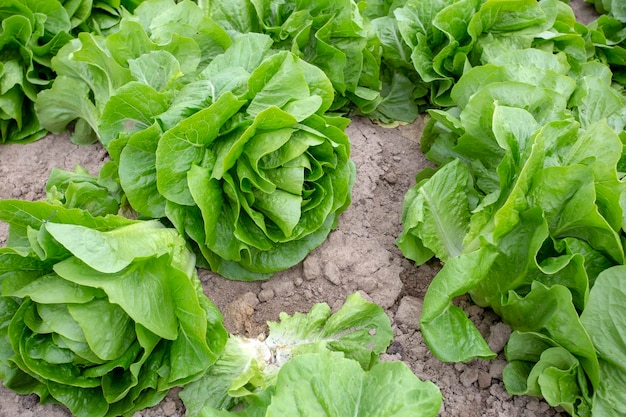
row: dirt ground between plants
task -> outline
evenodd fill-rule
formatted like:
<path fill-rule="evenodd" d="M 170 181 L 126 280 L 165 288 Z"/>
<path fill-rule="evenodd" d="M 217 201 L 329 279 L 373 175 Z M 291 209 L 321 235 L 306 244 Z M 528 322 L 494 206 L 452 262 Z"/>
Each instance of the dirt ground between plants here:
<path fill-rule="evenodd" d="M 358 291 L 384 308 L 392 321 L 396 337 L 383 359 L 405 361 L 420 378 L 432 381 L 440 388 L 444 399 L 440 417 L 546 417 L 567 416 L 562 410 L 553 408 L 540 399 L 528 397 L 510 397 L 502 382 L 502 370 L 506 363 L 502 352 L 510 331 L 492 312 L 473 305 L 462 298 L 458 301 L 500 357 L 495 360 L 453 364 L 443 363 L 433 357 L 424 343 L 418 328 L 421 303 L 429 283 L 441 266 L 436 260 L 418 267 L 403 257 L 394 242 L 401 230 L 400 218 L 403 196 L 414 183 L 414 176 L 428 163 L 418 148 L 423 119 L 411 125 L 394 128 L 382 128 L 365 119 L 355 118 L 347 130 L 352 142 L 352 158 L 358 170 L 351 207 L 341 216 L 339 226 L 320 247 L 313 251 L 302 263 L 263 282 L 246 283 L 226 280 L 206 270 L 198 271 L 206 293 L 222 310 L 228 331 L 255 337 L 266 330 L 266 321 L 276 321 L 280 312 L 308 311 L 314 303 L 325 302 L 337 309 L 351 292 Z M 53 167 L 72 170 L 79 164 L 95 174 L 108 155 L 100 145 L 81 147 L 72 144 L 66 135 L 48 135 L 43 140 L 27 145 L 0 145 L 0 199 L 15 198 L 34 201 L 45 198 L 45 183 Z M 20 396 L 0 385 L 0 417 L 28 417 L 35 416 L 66 417 L 70 414 L 61 406 L 39 404 L 36 395 Z M 186 415 L 175 389 L 164 401 L 155 407 L 136 413 L 134 417 L 177 417 Z M 571 0 L 581 19 L 587 22 L 593 14 L 589 5 Z M 0 246 L 4 246 L 7 236 L 7 226 L 0 223 Z"/>

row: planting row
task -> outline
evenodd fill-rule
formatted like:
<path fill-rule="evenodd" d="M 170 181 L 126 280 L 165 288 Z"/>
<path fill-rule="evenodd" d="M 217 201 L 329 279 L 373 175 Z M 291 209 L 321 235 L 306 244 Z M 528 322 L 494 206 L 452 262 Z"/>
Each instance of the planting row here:
<path fill-rule="evenodd" d="M 623 183 L 626 110 L 623 69 L 626 62 L 624 11 L 617 2 L 596 1 L 598 10 L 610 13 L 585 26 L 577 21 L 570 6 L 558 0 L 424 0 L 354 2 L 182 1 L 105 2 L 12 0 L 1 7 L 0 128 L 2 142 L 26 142 L 70 128 L 75 144 L 102 143 L 111 158 L 94 177 L 78 167 L 75 172 L 53 171 L 47 183 L 48 202 L 0 201 L 0 219 L 10 224 L 8 247 L 0 249 L 2 318 L 0 376 L 9 388 L 65 405 L 76 415 L 127 415 L 160 401 L 172 386 L 187 385 L 181 394 L 190 415 L 221 416 L 238 407 L 247 415 L 322 415 L 332 409 L 332 415 L 436 415 L 442 400 L 435 386 L 418 380 L 402 363 L 377 363 L 392 338 L 383 310 L 352 296 L 335 316 L 319 305 L 307 315 L 285 316 L 264 342 L 226 336 L 220 313 L 201 290 L 194 267 L 206 267 L 229 279 L 258 280 L 295 265 L 325 240 L 348 205 L 355 176 L 346 129 L 350 115 L 365 115 L 382 123 L 411 122 L 426 108 L 430 117 L 420 144 L 429 159 L 439 167 L 418 173 L 416 186 L 407 191 L 402 214 L 403 231 L 396 242 L 406 257 L 420 264 L 436 256 L 444 265 L 426 294 L 420 328 L 429 347 L 441 361 L 464 361 L 495 356 L 453 298 L 466 293 L 480 306 L 492 308 L 514 330 L 506 349 L 505 385 L 510 393 L 540 396 L 574 416 L 626 415 L 621 387 L 626 379 L 624 234 L 626 202 Z M 107 322 L 107 334 L 93 332 L 93 320 Z M 340 377 L 322 378 L 330 370 L 341 369 Z"/>

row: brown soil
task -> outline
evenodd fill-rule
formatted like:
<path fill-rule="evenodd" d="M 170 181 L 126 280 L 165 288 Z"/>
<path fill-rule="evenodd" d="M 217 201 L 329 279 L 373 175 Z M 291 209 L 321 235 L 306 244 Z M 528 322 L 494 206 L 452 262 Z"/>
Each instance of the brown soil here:
<path fill-rule="evenodd" d="M 314 303 L 325 302 L 337 309 L 348 295 L 356 290 L 385 309 L 392 321 L 395 337 L 384 359 L 405 361 L 420 378 L 430 380 L 440 387 L 444 400 L 440 417 L 535 417 L 566 416 L 565 412 L 551 407 L 541 399 L 526 397 L 511 397 L 506 391 L 502 382 L 502 369 L 506 363 L 502 351 L 511 330 L 490 311 L 482 309 L 462 299 L 458 301 L 500 357 L 491 361 L 476 360 L 468 363 L 443 363 L 433 357 L 424 343 L 418 326 L 421 303 L 428 285 L 441 266 L 436 260 L 418 267 L 403 257 L 394 242 L 401 230 L 400 215 L 404 194 L 414 183 L 414 176 L 428 163 L 419 149 L 419 139 L 423 120 L 418 120 L 415 124 L 396 128 L 382 128 L 365 119 L 355 118 L 347 130 L 352 143 L 352 158 L 358 169 L 351 207 L 341 216 L 339 226 L 320 247 L 315 250 L 301 263 L 263 282 L 246 283 L 227 280 L 203 269 L 199 272 L 206 293 L 223 311 L 228 331 L 255 337 L 266 330 L 266 320 L 276 321 L 280 312 L 306 312 Z M 71 144 L 67 135 L 50 135 L 40 141 L 25 145 L 0 145 L 0 199 L 17 198 L 27 200 L 45 199 L 44 187 L 52 167 L 73 170 L 78 163 L 95 174 L 108 156 L 100 145 L 81 147 Z M 27 417 L 36 416 L 66 417 L 70 414 L 62 406 L 40 405 L 36 396 L 20 396 L 0 386 L 0 417 Z M 184 416 L 184 409 L 174 389 L 165 400 L 156 407 L 136 413 L 135 417 Z M 582 13 L 582 20 L 591 16 L 592 10 L 580 0 L 572 0 L 571 4 Z M 7 226 L 0 223 L 0 247 L 6 242 Z"/>

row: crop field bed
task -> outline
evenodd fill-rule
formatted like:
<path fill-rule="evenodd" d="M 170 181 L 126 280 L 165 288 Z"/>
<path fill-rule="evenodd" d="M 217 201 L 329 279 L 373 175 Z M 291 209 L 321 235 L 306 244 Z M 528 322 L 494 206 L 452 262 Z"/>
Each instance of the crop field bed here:
<path fill-rule="evenodd" d="M 267 336 L 269 322 L 278 321 L 280 313 L 308 312 L 315 303 L 326 303 L 336 312 L 350 294 L 358 292 L 367 300 L 378 304 L 390 318 L 394 336 L 392 343 L 381 357 L 382 361 L 402 361 L 422 380 L 431 381 L 440 389 L 443 401 L 439 417 L 565 417 L 570 415 L 560 407 L 552 407 L 544 399 L 530 396 L 511 396 L 504 387 L 502 372 L 507 363 L 503 352 L 512 330 L 492 311 L 474 305 L 466 295 L 454 298 L 453 303 L 465 312 L 497 357 L 490 360 L 475 359 L 467 362 L 446 363 L 436 358 L 424 342 L 419 321 L 424 297 L 433 278 L 443 267 L 436 257 L 419 266 L 405 257 L 396 244 L 403 229 L 401 216 L 406 193 L 415 183 L 416 175 L 432 164 L 421 151 L 420 142 L 427 116 L 421 115 L 414 123 L 383 126 L 361 116 L 352 117 L 346 132 L 350 141 L 350 158 L 357 168 L 350 205 L 339 217 L 338 227 L 300 263 L 265 280 L 247 282 L 227 279 L 207 269 L 199 269 L 198 274 L 204 292 L 223 314 L 226 330 L 231 334 L 254 338 Z M 46 199 L 46 183 L 53 168 L 73 171 L 78 165 L 95 175 L 110 158 L 102 144 L 76 145 L 70 141 L 70 131 L 60 134 L 50 134 L 33 143 L 0 145 L 0 198 L 37 201 Z M 65 406 L 40 404 L 37 395 L 18 395 L 0 384 L 0 417 L 71 417 Z M 133 417 L 185 417 L 185 408 L 178 395 L 180 388 L 173 388 L 159 405 L 136 412 Z M 588 22 L 596 15 L 592 6 L 579 0 L 570 0 L 580 22 Z M 8 241 L 8 226 L 0 221 L 0 248 Z"/>
<path fill-rule="evenodd" d="M 263 282 L 241 282 L 226 280 L 204 269 L 199 272 L 205 292 L 223 312 L 228 332 L 255 337 L 266 331 L 266 321 L 276 321 L 280 312 L 308 311 L 314 303 L 324 302 L 337 309 L 353 291 L 360 291 L 384 308 L 393 321 L 395 339 L 386 355 L 388 360 L 404 360 L 420 378 L 433 381 L 441 390 L 445 401 L 440 416 L 459 417 L 503 417 L 566 416 L 539 399 L 527 397 L 510 398 L 500 378 L 505 362 L 502 351 L 510 331 L 493 313 L 459 300 L 501 357 L 491 361 L 476 360 L 466 364 L 442 363 L 430 353 L 418 330 L 418 319 L 422 300 L 429 282 L 440 267 L 437 260 L 417 268 L 400 253 L 394 242 L 401 230 L 400 217 L 403 195 L 414 182 L 414 176 L 428 163 L 420 151 L 418 142 L 423 120 L 418 120 L 415 124 L 396 128 L 382 128 L 365 119 L 356 118 L 347 129 L 352 143 L 352 158 L 357 167 L 352 206 L 341 216 L 339 226 L 322 245 L 311 253 L 304 262 Z M 5 180 L 0 185 L 0 197 L 34 200 L 45 198 L 45 184 L 52 167 L 73 170 L 77 163 L 95 174 L 107 156 L 100 145 L 78 146 L 71 144 L 67 135 L 51 135 L 42 140 L 26 145 L 12 145 L 0 147 L 0 171 Z M 63 407 L 39 405 L 36 396 L 20 396 L 2 387 L 0 399 L 0 417 L 26 417 L 35 416 L 64 417 L 69 415 Z M 159 406 L 137 413 L 135 417 L 184 416 L 184 410 L 174 391 Z M 1 230 L 0 244 L 6 239 L 6 230 Z"/>

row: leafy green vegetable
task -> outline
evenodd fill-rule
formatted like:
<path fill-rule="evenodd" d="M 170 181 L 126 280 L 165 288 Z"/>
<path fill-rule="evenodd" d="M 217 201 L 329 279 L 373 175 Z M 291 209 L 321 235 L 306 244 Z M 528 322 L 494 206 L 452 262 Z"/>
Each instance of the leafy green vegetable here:
<path fill-rule="evenodd" d="M 134 15 L 124 15 L 119 24 L 119 29 L 107 36 L 86 32 L 80 33 L 77 38 L 66 44 L 52 60 L 52 69 L 58 74 L 50 89 L 43 91 L 38 95 L 35 109 L 42 124 L 49 131 L 58 133 L 66 130 L 70 124 L 74 124 L 73 141 L 80 144 L 88 144 L 100 139 L 106 144 L 119 129 L 105 131 L 103 138 L 98 129 L 100 114 L 114 92 L 132 81 L 140 82 L 164 94 L 168 91 L 178 90 L 200 71 L 212 59 L 230 45 L 231 41 L 226 33 L 208 18 L 202 18 L 202 13 L 198 6 L 189 1 L 178 3 L 166 0 L 144 2 L 136 8 Z M 143 104 L 150 106 L 152 98 Z"/>
<path fill-rule="evenodd" d="M 44 2 L 31 0 L 6 0 L 0 7 L 0 92 L 0 143 L 18 142 L 23 143 L 40 139 L 45 135 L 47 127 L 40 124 L 34 108 L 38 92 L 50 87 L 56 75 L 51 63 L 62 47 L 82 32 L 105 33 L 115 31 L 123 14 L 128 10 L 132 11 L 142 0 L 106 0 L 94 2 L 90 0 L 48 0 Z"/>
<path fill-rule="evenodd" d="M 598 355 L 605 341 L 593 340 L 581 317 L 590 303 L 590 290 L 604 269 L 625 262 L 623 243 L 625 186 L 619 169 L 623 148 L 621 134 L 626 100 L 612 84 L 611 72 L 603 65 L 576 61 L 564 52 L 522 47 L 483 55 L 484 64 L 466 71 L 449 93 L 457 106 L 446 111 L 433 110 L 421 143 L 429 158 L 442 167 L 418 174 L 416 186 L 406 194 L 403 215 L 404 229 L 397 242 L 405 255 L 421 264 L 436 255 L 445 264 L 428 289 L 421 317 L 421 329 L 428 347 L 443 361 L 461 361 L 495 356 L 465 313 L 454 304 L 454 298 L 465 293 L 479 306 L 492 308 L 514 331 L 506 349 L 509 362 L 504 381 L 510 393 L 543 396 L 551 405 L 560 405 L 573 416 L 586 416 L 596 412 L 594 396 L 601 387 L 602 369 Z"/>
<path fill-rule="evenodd" d="M 618 0 L 584 0 L 589 3 L 593 3 L 599 14 L 608 14 L 622 22 L 626 23 L 626 5 L 622 2 Z"/>
<path fill-rule="evenodd" d="M 323 70 L 330 80 L 336 92 L 332 110 L 350 111 L 350 104 L 360 113 L 382 121 L 400 120 L 411 123 L 417 116 L 417 106 L 411 104 L 414 87 L 406 80 L 402 85 L 406 91 L 396 84 L 401 80 L 396 77 L 393 87 L 383 84 L 381 77 L 381 52 L 380 41 L 374 32 L 372 24 L 362 12 L 361 5 L 352 0 L 312 2 L 283 2 L 279 4 L 265 0 L 247 0 L 236 2 L 224 1 L 204 2 L 200 3 L 208 14 L 227 30 L 237 33 L 259 32 L 271 36 L 274 48 L 293 52 L 299 57 Z M 410 103 L 400 103 L 406 98 Z M 399 108 L 391 105 L 392 100 Z"/>
<path fill-rule="evenodd" d="M 58 204 L 68 208 L 79 208 L 87 211 L 94 216 L 103 216 L 109 214 L 118 214 L 122 200 L 119 180 L 115 178 L 116 172 L 109 169 L 112 164 L 105 164 L 101 169 L 100 176 L 94 176 L 78 165 L 74 172 L 66 171 L 53 167 L 46 185 L 47 201 L 53 204 Z"/>
<path fill-rule="evenodd" d="M 163 208 L 168 218 L 198 244 L 199 249 L 213 270 L 227 277 L 239 279 L 259 279 L 296 264 L 324 240 L 337 223 L 337 216 L 349 205 L 355 165 L 349 160 L 349 142 L 344 132 L 346 120 L 325 116 L 324 112 L 332 103 L 332 87 L 321 71 L 284 51 L 271 56 L 256 68 L 245 79 L 246 93 L 238 98 L 229 91 L 222 94 L 213 104 L 185 119 L 160 135 L 147 138 L 141 132 L 129 139 L 129 146 L 145 146 L 146 140 L 157 141 L 153 165 L 147 166 L 142 177 L 150 177 L 162 198 L 154 212 Z M 125 147 L 120 158 L 120 173 L 133 164 Z M 121 177 L 122 186 L 137 179 Z M 196 223 L 200 215 L 201 224 L 186 224 L 185 217 Z M 224 71 L 237 72 L 238 68 L 227 67 Z M 134 195 L 128 194 L 131 205 L 135 203 Z"/>
<path fill-rule="evenodd" d="M 130 416 L 136 411 L 158 403 L 173 386 L 182 385 L 199 377 L 217 360 L 227 340 L 220 312 L 204 294 L 195 270 L 195 257 L 175 230 L 166 228 L 156 221 L 133 221 L 117 216 L 96 217 L 80 209 L 70 209 L 44 202 L 0 201 L 0 219 L 10 224 L 9 246 L 0 249 L 0 274 L 3 323 L 0 340 L 0 376 L 5 386 L 23 394 L 36 393 L 42 401 L 63 404 L 76 416 Z"/>
<path fill-rule="evenodd" d="M 33 141 L 43 137 L 45 133 L 34 114 L 33 103 L 39 90 L 48 86 L 53 76 L 49 66 L 50 59 L 55 55 L 59 48 L 71 38 L 68 32 L 71 28 L 70 20 L 61 4 L 56 0 L 36 5 L 33 1 L 9 0 L 0 7 L 1 28 L 0 33 L 0 76 L 0 143 Z"/>
<path fill-rule="evenodd" d="M 423 415 L 436 415 L 441 407 L 441 395 L 433 383 L 420 381 L 403 363 L 378 363 L 378 356 L 386 350 L 393 336 L 389 320 L 380 307 L 365 300 L 356 292 L 348 297 L 344 305 L 334 315 L 327 304 L 316 304 L 308 314 L 295 313 L 292 317 L 282 313 L 278 323 L 269 323 L 270 331 L 266 340 L 230 336 L 223 356 L 208 370 L 204 377 L 186 386 L 180 394 L 190 416 L 218 416 L 241 415 L 230 410 L 243 409 L 243 415 L 273 416 L 278 415 L 367 415 L 385 416 L 398 415 L 413 415 L 418 408 Z"/>
<path fill-rule="evenodd" d="M 589 296 L 589 301 L 580 318 L 597 350 L 600 368 L 600 382 L 593 398 L 593 409 L 598 415 L 615 416 L 623 415 L 626 411 L 624 393 L 620 388 L 626 380 L 625 353 L 625 331 L 623 323 L 626 293 L 624 275 L 626 271 L 624 265 L 607 269 L 599 274 Z"/>
<path fill-rule="evenodd" d="M 190 382 L 215 362 L 202 379 L 182 393 L 198 415 L 230 416 L 235 405 L 246 408 L 241 415 L 286 415 L 299 405 L 309 415 L 391 415 L 410 414 L 404 407 L 420 407 L 435 415 L 442 401 L 433 386 L 419 382 L 404 365 L 376 363 L 389 338 L 379 311 L 354 297 L 335 315 L 317 305 L 309 315 L 284 316 L 264 342 L 231 337 L 222 358 L 216 360 L 225 339 L 218 312 L 202 293 L 193 269 L 195 259 L 178 233 L 156 221 L 135 222 L 111 215 L 129 206 L 144 218 L 162 219 L 190 241 L 201 265 L 234 279 L 263 279 L 300 261 L 326 238 L 349 203 L 354 174 L 345 120 L 328 112 L 352 112 L 385 122 L 414 120 L 425 101 L 448 110 L 432 109 L 421 145 L 439 169 L 425 169 L 405 198 L 398 247 L 419 265 L 435 255 L 445 264 L 427 292 L 420 325 L 428 345 L 440 359 L 461 361 L 495 356 L 478 331 L 453 300 L 462 293 L 499 314 L 514 330 L 506 349 L 509 364 L 504 376 L 509 393 L 537 395 L 575 416 L 624 414 L 619 388 L 625 380 L 620 351 L 623 340 L 621 271 L 625 217 L 624 151 L 626 110 L 623 6 L 608 0 L 594 2 L 605 15 L 586 27 L 578 23 L 570 7 L 558 0 L 448 0 L 280 2 L 249 0 L 201 2 L 165 0 L 52 1 L 12 0 L 0 7 L 0 129 L 2 142 L 36 140 L 46 129 L 58 133 L 71 127 L 75 143 L 103 142 L 112 157 L 96 178 L 78 167 L 74 173 L 55 170 L 47 184 L 48 203 L 0 202 L 0 218 L 11 223 L 9 247 L 0 249 L 2 376 L 8 387 L 66 405 L 81 415 L 125 415 L 159 401 L 171 386 Z M 93 331 L 96 320 L 106 321 L 109 334 Z M 331 385 L 317 377 L 334 372 Z M 407 389 L 420 395 L 402 399 Z"/>
<path fill-rule="evenodd" d="M 177 4 L 167 0 L 144 1 L 130 18 L 122 20 L 119 31 L 104 38 L 85 33 L 62 49 L 53 64 L 59 75 L 51 89 L 40 93 L 37 104 L 41 121 L 50 129 L 60 131 L 77 118 L 74 141 L 88 142 L 97 137 L 107 148 L 118 171 L 119 183 L 131 207 L 145 217 L 166 218 L 194 243 L 203 265 L 225 276 L 244 280 L 265 278 L 302 260 L 311 250 L 319 245 L 336 225 L 338 215 L 348 206 L 355 168 L 349 157 L 349 141 L 345 131 L 348 120 L 326 114 L 335 101 L 332 84 L 321 70 L 286 51 L 270 51 L 272 40 L 266 35 L 250 33 L 231 38 L 209 18 L 203 18 L 199 7 L 188 0 Z M 69 84 L 82 86 L 77 100 L 75 87 L 70 95 Z"/>
<path fill-rule="evenodd" d="M 418 411 L 420 416 L 436 416 L 441 408 L 441 399 L 439 391 L 434 384 L 419 380 L 403 362 L 385 362 L 374 365 L 369 371 L 365 371 L 355 362 L 334 353 L 318 353 L 299 356 L 284 365 L 278 375 L 275 392 L 265 415 L 269 417 L 286 415 L 305 416 L 326 416 L 330 414 L 338 416 L 414 416 Z"/>
<path fill-rule="evenodd" d="M 514 1 L 498 0 L 484 1 L 478 0 L 447 1 L 443 0 L 408 0 L 390 12 L 390 16 L 384 18 L 384 24 L 376 26 L 387 32 L 394 23 L 397 27 L 396 43 L 401 45 L 394 47 L 396 60 L 408 62 L 419 75 L 423 86 L 430 90 L 430 102 L 436 106 L 451 106 L 455 101 L 449 97 L 451 89 L 465 72 L 484 63 L 484 57 L 489 54 L 497 54 L 515 47 L 529 47 L 533 44 L 545 43 L 547 39 L 558 47 L 566 36 L 563 32 L 572 30 L 565 24 L 567 13 L 558 0 L 546 0 L 538 2 L 533 0 Z M 584 43 L 574 48 L 570 40 L 567 50 L 569 54 L 578 55 L 585 52 Z M 385 46 L 388 36 L 379 30 L 379 37 Z M 573 21 L 573 12 L 568 9 Z"/>
<path fill-rule="evenodd" d="M 576 327 L 584 327 L 584 335 L 582 340 L 589 338 L 597 352 L 598 358 L 598 381 L 594 385 L 595 390 L 590 391 L 585 383 L 585 359 L 571 352 L 582 346 L 574 335 L 570 338 L 574 346 L 555 343 L 554 339 L 540 333 L 530 332 L 514 332 L 507 348 L 507 358 L 510 362 L 504 370 L 504 377 L 507 388 L 512 394 L 529 394 L 543 397 L 552 405 L 559 405 L 572 415 L 592 415 L 619 416 L 624 414 L 622 386 L 626 373 L 624 366 L 624 331 L 623 320 L 624 306 L 623 301 L 626 296 L 623 286 L 624 266 L 616 266 L 607 269 L 599 274 L 589 295 L 589 300 L 582 313 Z M 544 303 L 554 302 L 554 298 L 550 300 L 543 298 Z M 560 319 L 559 323 L 564 324 L 566 320 Z M 570 326 L 563 331 L 573 330 Z"/>

